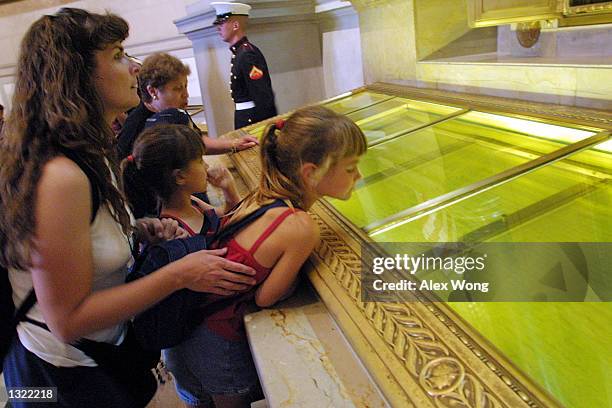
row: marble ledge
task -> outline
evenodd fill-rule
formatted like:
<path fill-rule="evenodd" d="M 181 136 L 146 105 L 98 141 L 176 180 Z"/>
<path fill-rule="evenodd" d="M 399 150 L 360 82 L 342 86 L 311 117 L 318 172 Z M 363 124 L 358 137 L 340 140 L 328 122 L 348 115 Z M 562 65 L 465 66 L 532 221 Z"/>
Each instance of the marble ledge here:
<path fill-rule="evenodd" d="M 245 316 L 245 322 L 251 348 L 268 406 L 273 407 L 384 407 L 388 406 L 377 388 L 343 336 L 323 304 L 308 287 L 303 287 L 293 297 L 274 309 L 267 309 Z"/>

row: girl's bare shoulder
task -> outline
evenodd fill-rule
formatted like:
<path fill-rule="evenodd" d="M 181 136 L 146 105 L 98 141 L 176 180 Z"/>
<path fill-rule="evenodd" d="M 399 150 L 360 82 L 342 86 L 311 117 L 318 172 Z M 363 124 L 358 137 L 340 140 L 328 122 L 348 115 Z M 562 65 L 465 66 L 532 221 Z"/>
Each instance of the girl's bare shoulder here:
<path fill-rule="evenodd" d="M 294 213 L 289 215 L 278 228 L 278 232 L 282 239 L 287 239 L 288 244 L 295 245 L 296 242 L 305 244 L 312 244 L 319 240 L 319 228 L 317 224 L 307 212 L 296 210 Z M 284 209 L 279 212 L 282 213 Z"/>

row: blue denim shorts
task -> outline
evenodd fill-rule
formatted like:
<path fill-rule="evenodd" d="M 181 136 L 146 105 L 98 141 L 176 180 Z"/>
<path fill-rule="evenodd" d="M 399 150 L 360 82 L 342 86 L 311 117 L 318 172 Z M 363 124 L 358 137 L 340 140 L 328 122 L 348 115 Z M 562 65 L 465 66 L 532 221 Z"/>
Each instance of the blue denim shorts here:
<path fill-rule="evenodd" d="M 204 323 L 199 326 L 187 340 L 175 347 L 164 350 L 164 358 L 169 369 L 174 376 L 178 395 L 183 401 L 193 405 L 210 401 L 210 395 L 226 395 L 250 393 L 255 395 L 260 388 L 258 376 L 247 340 L 233 341 L 228 340 L 209 330 Z"/>

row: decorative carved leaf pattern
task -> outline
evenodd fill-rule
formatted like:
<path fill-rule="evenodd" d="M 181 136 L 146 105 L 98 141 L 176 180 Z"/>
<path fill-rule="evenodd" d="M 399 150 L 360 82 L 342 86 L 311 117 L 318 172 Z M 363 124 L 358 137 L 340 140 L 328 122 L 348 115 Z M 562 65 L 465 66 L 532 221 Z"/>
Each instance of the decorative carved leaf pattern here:
<path fill-rule="evenodd" d="M 360 302 L 360 284 L 358 271 L 362 268 L 359 258 L 317 215 L 312 215 L 318 223 L 321 233 L 321 243 L 315 252 L 322 262 L 328 266 L 338 281 L 356 303 L 361 305 L 363 313 L 397 357 L 402 360 L 407 371 L 416 379 L 423 374 L 422 370 L 429 363 L 442 357 L 449 358 L 450 351 L 423 322 L 419 317 L 414 315 L 407 305 L 398 303 Z M 470 384 L 468 388 L 462 384 L 447 394 L 435 395 L 436 404 L 441 407 L 450 407 L 485 408 L 501 406 L 494 396 L 479 383 Z M 446 368 L 441 367 L 427 380 L 435 384 L 444 385 L 456 380 L 456 373 Z M 479 395 L 478 401 L 464 394 L 467 389 L 474 396 Z M 486 405 L 479 405 L 475 402 L 486 402 Z M 459 364 L 459 360 L 452 358 Z M 473 390 L 478 389 L 478 394 Z"/>
<path fill-rule="evenodd" d="M 500 408 L 504 406 L 496 400 L 490 397 L 490 396 L 475 377 L 467 373 L 464 379 L 455 392 L 443 395 L 436 399 L 436 406 L 443 408 L 448 408 L 463 407 L 470 408 L 474 407 L 485 408 Z"/>

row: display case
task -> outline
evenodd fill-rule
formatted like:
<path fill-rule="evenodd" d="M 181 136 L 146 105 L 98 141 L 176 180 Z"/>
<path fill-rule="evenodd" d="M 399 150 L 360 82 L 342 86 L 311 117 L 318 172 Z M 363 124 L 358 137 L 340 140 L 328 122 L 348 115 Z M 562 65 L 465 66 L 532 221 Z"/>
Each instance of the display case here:
<path fill-rule="evenodd" d="M 548 20 L 558 20 L 558 26 L 576 26 L 598 24 L 606 24 L 612 22 L 612 2 L 607 0 L 477 0 L 468 0 L 468 7 L 469 24 L 473 27 L 493 26 L 514 23 L 521 23 Z"/>
<path fill-rule="evenodd" d="M 400 303 L 364 302 L 360 291 L 360 261 L 366 252 L 380 253 L 380 242 L 458 242 L 466 244 L 504 242 L 612 242 L 612 144 L 609 131 L 612 127 L 612 115 L 605 112 L 380 84 L 375 84 L 320 103 L 353 119 L 365 132 L 369 147 L 359 166 L 363 175 L 349 201 L 323 200 L 310 210 L 321 228 L 322 242 L 310 259 L 309 274 L 310 280 L 392 406 L 441 407 L 603 407 L 612 405 L 610 378 L 612 366 L 612 305 L 603 294 L 594 290 L 587 303 L 524 302 L 520 303 L 444 302 L 424 293 L 417 301 Z M 257 152 L 246 151 L 232 157 L 246 183 L 255 188 L 259 172 Z M 264 123 L 233 132 L 229 137 L 248 134 L 260 136 Z M 601 275 L 599 289 L 611 293 L 612 277 L 605 270 Z"/>

